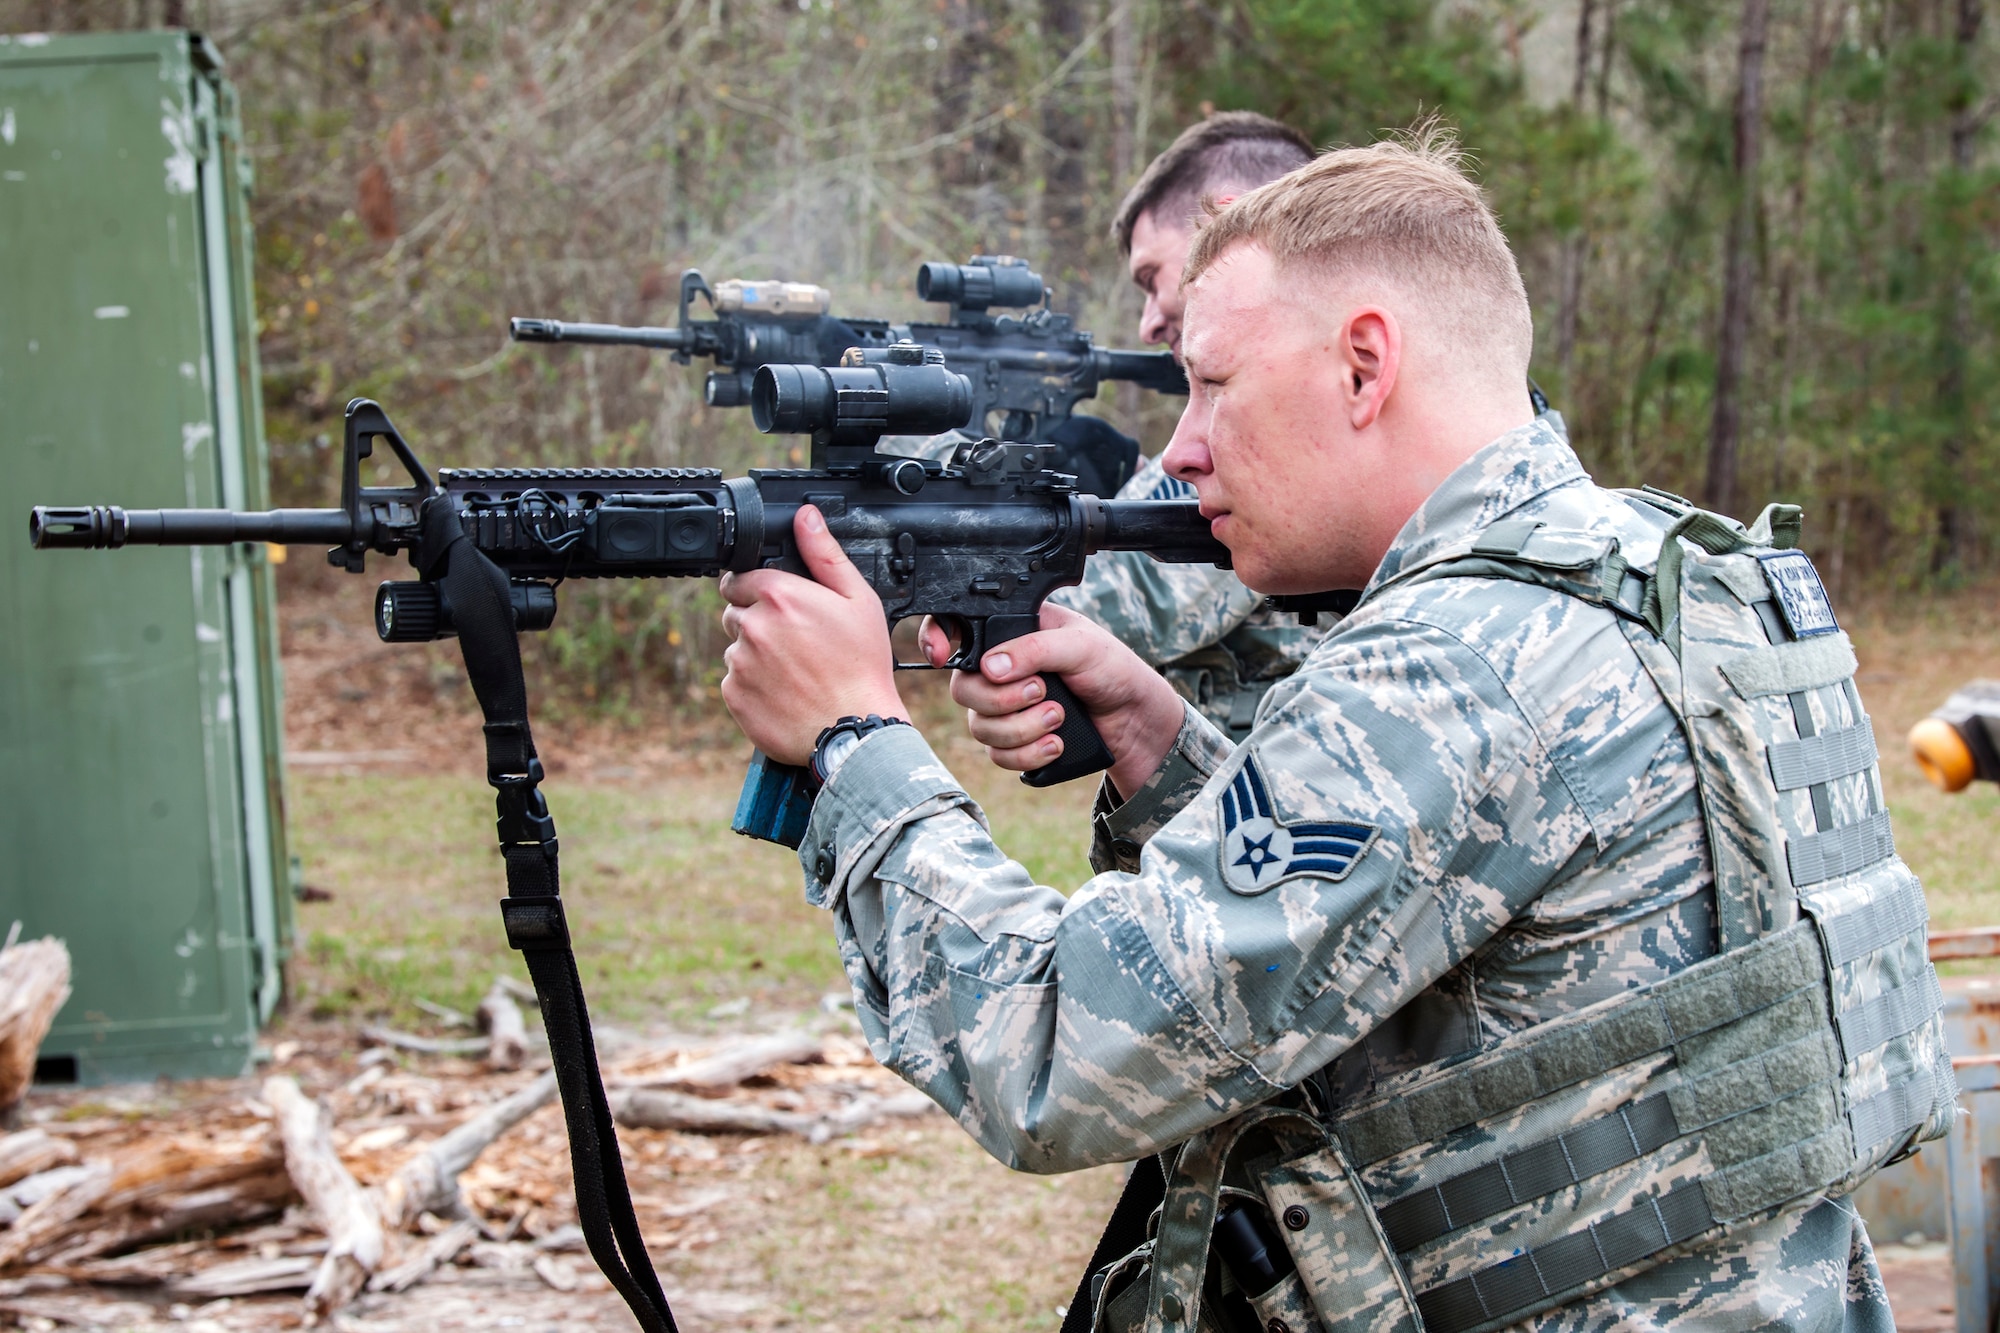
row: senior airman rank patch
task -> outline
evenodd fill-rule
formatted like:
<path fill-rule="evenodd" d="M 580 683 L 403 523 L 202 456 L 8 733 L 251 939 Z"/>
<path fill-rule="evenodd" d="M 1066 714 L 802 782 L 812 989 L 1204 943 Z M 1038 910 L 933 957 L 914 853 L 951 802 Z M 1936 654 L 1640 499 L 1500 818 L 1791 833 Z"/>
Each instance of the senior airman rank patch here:
<path fill-rule="evenodd" d="M 1222 797 L 1223 831 L 1220 856 L 1224 880 L 1233 891 L 1247 896 L 1264 892 L 1287 878 L 1309 874 L 1333 880 L 1343 879 L 1373 843 L 1379 830 L 1373 825 L 1348 821 L 1285 823 L 1277 817 L 1254 755 L 1248 757 Z"/>

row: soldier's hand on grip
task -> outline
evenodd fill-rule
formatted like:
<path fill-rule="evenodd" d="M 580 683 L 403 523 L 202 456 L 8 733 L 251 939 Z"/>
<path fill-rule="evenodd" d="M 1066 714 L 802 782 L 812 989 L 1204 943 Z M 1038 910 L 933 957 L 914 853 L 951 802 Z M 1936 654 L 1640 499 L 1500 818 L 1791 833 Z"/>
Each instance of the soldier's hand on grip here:
<path fill-rule="evenodd" d="M 1181 699 L 1158 673 L 1110 634 L 1080 614 L 1052 604 L 1041 608 L 1041 631 L 1014 639 L 985 653 L 979 673 L 956 671 L 952 684 L 952 698 L 968 710 L 968 730 L 1000 768 L 1023 772 L 1043 767 L 1062 752 L 1062 743 L 1054 734 L 1063 717 L 1061 706 L 1048 702 L 1041 672 L 1058 673 L 1087 710 L 1115 760 L 1110 776 L 1120 793 L 1132 793 L 1161 765 L 1179 732 L 1183 714 Z M 946 632 L 935 622 L 926 619 L 921 632 L 922 649 L 933 664 L 943 664 L 951 650 Z"/>
<path fill-rule="evenodd" d="M 841 716 L 874 714 L 907 718 L 894 684 L 891 643 L 877 596 L 827 529 L 816 507 L 801 507 L 793 533 L 812 580 L 771 568 L 723 575 L 719 589 L 727 603 L 722 622 L 732 641 L 723 658 L 728 671 L 720 687 L 724 702 L 748 738 L 767 756 L 797 766 L 810 760 L 819 732 Z"/>

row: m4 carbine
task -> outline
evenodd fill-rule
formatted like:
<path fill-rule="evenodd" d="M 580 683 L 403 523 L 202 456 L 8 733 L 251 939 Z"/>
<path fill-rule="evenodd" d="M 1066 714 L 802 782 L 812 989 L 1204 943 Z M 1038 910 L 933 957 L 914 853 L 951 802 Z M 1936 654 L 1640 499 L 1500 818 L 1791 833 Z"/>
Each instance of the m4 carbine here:
<path fill-rule="evenodd" d="M 698 356 L 714 360 L 703 395 L 715 408 L 748 405 L 758 367 L 769 364 L 838 365 L 849 348 L 879 349 L 904 340 L 940 349 L 948 368 L 967 377 L 972 397 L 968 420 L 945 426 L 1051 448 L 1053 470 L 1072 474 L 1084 493 L 1112 496 L 1137 466 L 1137 444 L 1095 418 L 1074 415 L 1075 404 L 1095 397 L 1104 381 L 1129 381 L 1162 393 L 1185 395 L 1186 377 L 1169 353 L 1099 349 L 1070 316 L 1049 309 L 1049 291 L 1025 260 L 1008 256 L 975 256 L 966 264 L 924 262 L 915 277 L 918 297 L 950 306 L 950 322 L 900 324 L 880 319 L 834 317 L 830 291 L 810 284 L 735 279 L 710 285 L 694 268 L 682 273 L 676 327 L 636 327 L 523 318 L 510 320 L 510 335 L 517 341 L 639 346 L 669 351 L 683 365 Z M 716 317 L 692 321 L 689 310 L 696 294 L 706 298 Z M 1021 315 L 993 314 L 995 308 L 1023 310 Z"/>
<path fill-rule="evenodd" d="M 811 435 L 811 468 L 757 470 L 733 479 L 703 468 L 452 468 L 430 475 L 378 405 L 358 398 L 347 409 L 341 508 L 243 513 L 219 510 L 36 507 L 29 524 L 36 548 L 236 543 L 328 544 L 330 562 L 361 573 L 367 552 L 408 554 L 420 578 L 382 583 L 376 597 L 377 631 L 386 642 L 452 637 L 460 614 L 445 576 L 447 546 L 460 533 L 505 575 L 515 630 L 544 630 L 556 617 L 556 585 L 572 578 L 703 577 L 764 567 L 805 573 L 792 534 L 793 515 L 810 502 L 879 596 L 889 622 L 930 615 L 957 632 L 951 667 L 973 667 L 990 647 L 1038 628 L 1040 605 L 1055 589 L 1079 582 L 1086 555 L 1099 550 L 1145 550 L 1162 561 L 1226 565 L 1229 557 L 1190 501 L 1116 501 L 1078 493 L 1072 478 L 1052 468 L 1047 446 L 987 439 L 962 445 L 949 464 L 881 454 L 874 447 L 884 434 L 933 434 L 964 423 L 977 390 L 934 350 L 904 343 L 849 352 L 844 366 L 762 365 L 755 374 L 750 405 L 760 431 Z M 795 845 L 809 804 L 799 771 L 759 761 L 746 785 L 737 831 Z M 1100 770 L 1111 761 L 1092 725 L 1058 678 L 1049 678 L 1049 697 L 1065 707 L 1064 754 L 1023 779 L 1041 787 Z M 404 488 L 363 487 L 359 466 L 385 438 L 411 479 Z M 449 510 L 449 522 L 426 521 L 439 506 Z"/>

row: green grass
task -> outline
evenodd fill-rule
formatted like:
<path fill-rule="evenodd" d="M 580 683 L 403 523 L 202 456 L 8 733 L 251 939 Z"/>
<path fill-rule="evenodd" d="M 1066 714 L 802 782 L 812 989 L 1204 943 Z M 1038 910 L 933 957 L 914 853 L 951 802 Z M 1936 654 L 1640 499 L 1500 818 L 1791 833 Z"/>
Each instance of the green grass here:
<path fill-rule="evenodd" d="M 552 779 L 545 785 L 562 840 L 563 890 L 592 1011 L 613 1019 L 697 1023 L 716 1006 L 747 999 L 755 1010 L 808 1008 L 824 993 L 845 988 L 827 917 L 803 902 L 799 865 L 791 852 L 733 835 L 728 827 L 741 777 L 737 765 L 710 762 L 669 777 L 610 782 Z M 419 996 L 469 1011 L 498 971 L 526 974 L 505 943 L 497 904 L 505 882 L 493 840 L 491 792 L 471 773 L 347 776 L 293 773 L 290 790 L 293 842 L 312 886 L 332 891 L 333 901 L 300 904 L 301 945 L 291 967 L 291 1012 L 321 1019 L 380 1019 L 422 1025 Z M 968 745 L 945 742 L 946 755 L 986 806 L 1004 845 L 1043 881 L 1067 890 L 1086 879 L 1088 782 L 1044 794 L 994 771 Z"/>

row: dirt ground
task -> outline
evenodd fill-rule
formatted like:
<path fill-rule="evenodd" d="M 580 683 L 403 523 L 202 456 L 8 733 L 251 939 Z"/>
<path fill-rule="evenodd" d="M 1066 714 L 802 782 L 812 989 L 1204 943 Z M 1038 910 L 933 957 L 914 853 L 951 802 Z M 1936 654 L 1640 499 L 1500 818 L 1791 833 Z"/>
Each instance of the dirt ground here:
<path fill-rule="evenodd" d="M 979 1329 L 1050 1328 L 1120 1182 L 1115 1169 L 1047 1180 L 1004 1171 L 935 1110 L 818 1143 L 797 1135 L 702 1134 L 623 1128 L 620 1143 L 642 1230 L 683 1329 L 707 1329 Z M 560 1109 L 550 1103 L 504 1136 L 460 1179 L 466 1201 L 482 1232 L 457 1258 L 408 1291 L 362 1295 L 329 1325 L 362 1333 L 443 1329 L 629 1329 L 637 1326 L 580 1246 Z M 295 1204 L 239 1228 L 111 1258 L 48 1264 L 0 1285 L 0 1322 L 23 1328 L 256 1330 L 299 1326 L 303 1309 L 297 1292 L 204 1299 L 225 1265 L 298 1256 L 311 1265 L 327 1244 Z M 328 1031 L 315 1046 L 287 1039 L 263 1072 L 289 1074 L 327 1110 L 341 1159 L 363 1186 L 380 1186 L 417 1146 L 532 1078 L 533 1070 L 498 1075 L 465 1058 L 365 1056 L 357 1043 Z M 88 1162 L 195 1135 L 216 1144 L 267 1137 L 269 1113 L 256 1078 L 38 1093 L 26 1121 L 77 1143 Z M 851 1034 L 851 1022 L 817 1015 L 827 1052 L 812 1063 L 779 1065 L 729 1093 L 733 1101 L 796 1109 L 845 1097 L 908 1092 Z M 731 1044 L 730 1035 L 663 1041 L 612 1031 L 606 1079 L 629 1079 Z M 384 1271 L 412 1255 L 427 1237 L 392 1237 Z"/>

